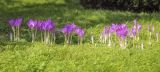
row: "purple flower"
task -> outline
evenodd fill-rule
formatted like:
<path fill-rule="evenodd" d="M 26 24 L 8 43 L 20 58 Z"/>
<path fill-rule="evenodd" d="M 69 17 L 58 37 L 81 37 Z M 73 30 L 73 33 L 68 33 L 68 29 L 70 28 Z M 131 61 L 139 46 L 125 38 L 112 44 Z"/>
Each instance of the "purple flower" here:
<path fill-rule="evenodd" d="M 61 32 L 64 33 L 68 33 L 67 27 L 68 25 L 65 26 L 65 27 L 61 29 Z"/>
<path fill-rule="evenodd" d="M 131 32 L 133 36 L 136 36 L 137 32 L 135 28 L 132 28 Z"/>
<path fill-rule="evenodd" d="M 122 29 L 117 31 L 117 35 L 122 38 L 125 39 L 128 33 L 128 30 Z"/>
<path fill-rule="evenodd" d="M 69 26 L 71 26 L 71 29 L 75 29 L 77 26 L 73 23 Z"/>
<path fill-rule="evenodd" d="M 104 32 L 106 34 L 110 33 L 110 27 L 105 27 Z"/>
<path fill-rule="evenodd" d="M 22 22 L 22 18 L 19 18 L 15 19 L 15 26 L 20 26 Z"/>
<path fill-rule="evenodd" d="M 52 23 L 50 24 L 49 24 L 47 28 L 48 28 L 48 31 L 54 31 L 55 27 L 56 26 Z"/>
<path fill-rule="evenodd" d="M 43 21 L 37 21 L 36 29 L 40 30 L 38 31 L 43 31 L 42 28 Z"/>
<path fill-rule="evenodd" d="M 134 19 L 134 25 L 138 24 L 137 23 L 137 19 Z"/>
<path fill-rule="evenodd" d="M 142 26 L 138 24 L 137 27 L 137 31 L 139 32 L 141 30 Z"/>
<path fill-rule="evenodd" d="M 75 30 L 77 26 L 73 23 L 74 24 L 68 24 L 64 26 L 61 30 L 61 32 L 63 32 L 65 34 L 70 34 Z"/>
<path fill-rule="evenodd" d="M 14 26 L 15 22 L 14 19 L 13 19 L 9 20 L 9 22 L 10 26 Z"/>
<path fill-rule="evenodd" d="M 118 27 L 118 29 L 127 29 L 127 25 L 125 24 L 119 24 Z"/>
<path fill-rule="evenodd" d="M 49 24 L 49 22 L 47 21 L 43 21 L 42 26 L 41 24 L 42 30 L 46 31 Z"/>
<path fill-rule="evenodd" d="M 116 34 L 123 39 L 125 39 L 128 33 L 128 29 L 126 25 L 124 24 L 120 24 L 118 27 L 117 31 L 116 29 Z"/>
<path fill-rule="evenodd" d="M 37 25 L 37 20 L 33 20 L 31 18 L 28 22 L 28 24 L 27 24 L 30 29 L 34 29 Z"/>
<path fill-rule="evenodd" d="M 70 34 L 72 32 L 71 28 L 69 24 L 68 24 L 64 26 L 65 27 L 60 30 L 65 34 Z"/>
<path fill-rule="evenodd" d="M 55 26 L 54 21 L 53 23 L 51 19 L 49 19 L 47 20 L 48 24 L 47 29 L 49 31 L 54 31 L 55 30 Z"/>
<path fill-rule="evenodd" d="M 117 28 L 118 30 L 118 25 L 116 24 L 112 24 L 110 28 L 110 32 L 113 33 L 111 32 L 116 32 Z"/>
<path fill-rule="evenodd" d="M 13 19 L 9 20 L 9 22 L 10 26 L 15 27 L 20 26 L 22 22 L 22 18 L 15 18 L 17 19 Z"/>
<path fill-rule="evenodd" d="M 110 32 L 115 32 L 119 29 L 122 29 L 127 28 L 127 25 L 125 24 L 112 24 L 110 30 Z"/>
<path fill-rule="evenodd" d="M 110 27 L 105 26 L 103 31 L 102 34 L 105 35 L 110 33 Z"/>
<path fill-rule="evenodd" d="M 80 37 L 84 37 L 85 33 L 84 30 L 79 27 L 77 27 L 75 31 L 76 34 Z"/>
<path fill-rule="evenodd" d="M 48 19 L 48 20 L 41 22 L 41 26 L 40 26 L 42 30 L 47 31 L 53 31 L 55 28 L 55 26 L 51 19 Z"/>
<path fill-rule="evenodd" d="M 139 33 L 141 29 L 142 26 L 139 24 L 138 24 L 136 19 L 135 18 L 134 23 L 133 29 L 136 30 L 136 33 L 133 34 L 135 34 Z"/>

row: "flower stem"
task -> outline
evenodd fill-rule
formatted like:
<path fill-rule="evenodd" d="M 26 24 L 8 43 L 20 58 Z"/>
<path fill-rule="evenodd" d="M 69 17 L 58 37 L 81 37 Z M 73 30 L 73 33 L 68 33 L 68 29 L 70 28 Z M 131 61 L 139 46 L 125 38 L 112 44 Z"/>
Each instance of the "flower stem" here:
<path fill-rule="evenodd" d="M 104 38 L 104 42 L 106 45 L 107 41 L 107 35 L 105 33 Z"/>
<path fill-rule="evenodd" d="M 91 43 L 94 44 L 94 38 L 92 34 L 91 37 Z"/>
<path fill-rule="evenodd" d="M 142 51 L 144 48 L 144 43 L 142 41 L 141 46 Z"/>
<path fill-rule="evenodd" d="M 151 45 L 151 44 L 152 32 L 150 32 L 149 35 L 149 45 Z"/>
<path fill-rule="evenodd" d="M 136 38 L 132 39 L 133 45 L 133 49 L 135 46 L 135 39 Z"/>
<path fill-rule="evenodd" d="M 35 37 L 37 37 L 37 28 L 34 32 L 34 42 L 36 39 Z"/>
<path fill-rule="evenodd" d="M 70 42 L 70 35 L 67 35 L 67 44 L 71 43 Z"/>
<path fill-rule="evenodd" d="M 47 37 L 47 44 L 51 44 L 50 35 L 51 35 L 49 31 Z"/>
<path fill-rule="evenodd" d="M 32 44 L 34 42 L 34 38 L 35 38 L 34 34 L 34 30 L 31 30 L 32 38 Z"/>
<path fill-rule="evenodd" d="M 68 35 L 64 34 L 65 39 L 64 44 L 67 44 L 67 36 Z"/>
<path fill-rule="evenodd" d="M 43 32 L 41 32 L 41 42 L 43 42 Z"/>
<path fill-rule="evenodd" d="M 13 33 L 13 40 L 16 41 L 16 36 L 15 31 L 15 27 L 12 27 Z"/>
<path fill-rule="evenodd" d="M 108 42 L 108 46 L 111 46 L 111 37 L 109 32 L 108 36 L 109 38 Z"/>
<path fill-rule="evenodd" d="M 83 42 L 83 38 L 81 37 L 80 37 L 80 44 L 81 46 Z"/>
<path fill-rule="evenodd" d="M 18 42 L 20 39 L 20 28 L 19 30 L 20 27 L 18 25 L 17 30 L 18 28 L 17 40 Z"/>
<path fill-rule="evenodd" d="M 9 37 L 10 41 L 13 41 L 13 33 L 11 32 L 9 32 Z"/>
<path fill-rule="evenodd" d="M 44 32 L 44 43 L 46 43 L 46 39 L 47 35 L 46 37 L 47 34 L 45 30 Z"/>
<path fill-rule="evenodd" d="M 156 40 L 158 43 L 159 39 L 159 33 L 156 33 Z"/>
<path fill-rule="evenodd" d="M 69 44 L 72 44 L 72 39 L 73 35 L 71 33 Z"/>
<path fill-rule="evenodd" d="M 55 32 L 54 31 L 53 36 L 53 41 L 55 44 L 56 38 Z"/>

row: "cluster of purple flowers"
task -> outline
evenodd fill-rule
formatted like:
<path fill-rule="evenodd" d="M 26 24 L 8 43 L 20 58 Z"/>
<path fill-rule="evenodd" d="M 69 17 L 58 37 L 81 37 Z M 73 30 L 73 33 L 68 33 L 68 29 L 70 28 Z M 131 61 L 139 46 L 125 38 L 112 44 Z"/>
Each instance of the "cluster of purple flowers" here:
<path fill-rule="evenodd" d="M 105 26 L 100 36 L 100 41 L 103 43 L 107 43 L 108 45 L 109 46 L 117 44 L 117 40 L 120 47 L 125 48 L 126 48 L 127 44 L 127 39 L 133 40 L 133 42 L 135 41 L 139 41 L 139 37 L 142 26 L 142 25 L 138 23 L 136 19 L 133 21 L 134 25 L 130 28 L 126 25 L 128 24 L 121 23 L 121 24 L 112 23 L 111 26 Z M 31 32 L 32 43 L 33 42 L 37 39 L 34 38 L 37 38 L 37 33 L 40 33 L 41 39 L 41 41 L 46 43 L 49 44 L 53 42 L 55 42 L 56 37 L 55 36 L 56 28 L 55 24 L 51 19 L 43 20 L 37 20 L 29 19 L 28 23 L 27 21 L 27 26 L 28 26 Z M 67 24 L 61 29 L 60 30 L 64 35 L 65 39 L 65 43 L 70 44 L 72 43 L 72 37 L 73 35 L 77 35 L 78 37 L 78 43 L 81 44 L 82 44 L 85 34 L 85 30 L 73 23 L 71 24 Z M 22 23 L 23 18 L 17 18 L 15 19 L 10 19 L 8 22 L 12 29 L 12 33 L 10 35 L 10 39 L 14 41 L 19 41 L 20 39 L 20 27 Z M 157 32 L 155 33 L 155 29 L 154 25 L 149 25 L 148 28 L 149 40 L 149 44 L 151 44 L 151 40 L 152 38 L 156 38 L 157 43 L 159 38 L 159 33 Z M 94 42 L 93 35 L 91 38 L 92 43 Z M 155 37 L 153 37 L 154 35 L 155 34 Z M 134 46 L 134 43 L 133 44 Z"/>
<path fill-rule="evenodd" d="M 37 20 L 29 19 L 28 23 L 27 21 L 27 26 L 29 27 L 31 34 L 30 33 L 32 40 L 33 43 L 36 39 L 34 38 L 37 38 L 37 33 L 41 33 L 41 41 L 46 43 L 48 44 L 53 42 L 54 40 L 54 43 L 56 38 L 55 35 L 56 28 L 54 23 L 51 19 L 43 20 Z M 67 43 L 71 43 L 72 35 L 75 34 L 78 36 L 79 42 L 80 43 L 82 43 L 84 35 L 85 35 L 85 33 L 83 29 L 73 23 L 72 24 L 68 24 L 64 26 L 61 30 L 62 34 L 63 32 L 65 37 L 65 42 Z M 16 18 L 18 19 L 13 19 L 9 20 L 9 24 L 12 28 L 14 36 L 14 40 L 18 41 L 19 39 L 19 30 L 20 26 L 22 23 L 22 18 Z M 10 37 L 11 39 L 13 38 L 11 37 Z M 12 37 L 12 34 L 11 35 Z"/>
<path fill-rule="evenodd" d="M 137 35 L 138 36 L 142 26 L 141 25 L 140 23 L 139 25 L 136 19 L 134 21 L 134 25 L 132 29 L 130 31 L 130 37 L 132 37 L 138 40 L 139 40 L 139 36 L 137 39 Z"/>
<path fill-rule="evenodd" d="M 67 43 L 71 43 L 72 35 L 74 34 L 78 35 L 79 41 L 79 43 L 82 43 L 85 33 L 84 30 L 73 23 L 71 24 L 66 24 L 61 30 L 62 34 L 63 32 L 65 37 L 65 42 Z"/>
<path fill-rule="evenodd" d="M 41 32 L 42 36 L 41 34 L 42 38 L 41 36 L 41 41 L 44 41 L 46 43 L 51 43 L 52 41 L 51 40 L 53 39 L 51 39 L 53 35 L 55 30 L 55 26 L 54 21 L 53 23 L 51 19 L 43 20 L 35 20 L 31 19 L 28 21 L 28 25 L 27 23 L 28 27 L 32 30 L 32 43 L 35 39 L 37 31 Z M 55 38 L 54 36 L 53 38 Z"/>
<path fill-rule="evenodd" d="M 139 32 L 140 32 L 141 28 L 141 25 L 136 23 L 138 22 L 135 20 L 134 21 L 134 25 L 132 29 L 130 30 L 127 25 L 128 24 L 122 24 L 124 23 L 120 24 L 113 24 L 110 26 L 106 26 L 103 31 L 100 38 L 100 41 L 104 43 L 108 43 L 108 46 L 111 46 L 112 43 L 111 40 L 112 39 L 114 38 L 111 38 L 115 36 L 114 40 L 115 39 L 116 42 L 117 40 L 116 39 L 118 38 L 120 46 L 123 48 L 125 48 L 127 43 L 126 42 L 126 38 L 127 36 L 132 37 L 137 37 Z"/>
<path fill-rule="evenodd" d="M 22 18 L 17 18 L 15 19 L 10 19 L 9 22 L 10 26 L 13 27 L 17 27 L 21 25 L 22 23 Z"/>
<path fill-rule="evenodd" d="M 19 35 L 20 37 L 19 33 L 20 35 L 19 30 L 20 26 L 22 23 L 22 18 L 18 18 L 14 19 L 10 19 L 9 22 L 8 22 L 12 29 L 13 33 L 13 35 L 11 33 L 10 36 L 11 42 L 12 40 L 13 39 L 15 41 L 19 41 Z M 11 37 L 13 36 L 13 38 Z"/>
<path fill-rule="evenodd" d="M 42 31 L 47 31 L 51 32 L 55 30 L 55 25 L 52 21 L 51 19 L 40 21 L 31 19 L 27 22 L 29 23 L 27 24 L 30 29 L 32 29 Z"/>

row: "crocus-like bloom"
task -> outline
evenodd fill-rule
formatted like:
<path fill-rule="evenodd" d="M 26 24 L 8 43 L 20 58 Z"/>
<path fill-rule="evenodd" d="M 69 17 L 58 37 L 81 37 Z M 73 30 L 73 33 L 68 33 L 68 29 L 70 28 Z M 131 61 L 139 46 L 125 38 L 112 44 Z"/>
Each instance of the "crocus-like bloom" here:
<path fill-rule="evenodd" d="M 108 26 L 104 27 L 104 29 L 102 33 L 103 35 L 111 33 L 110 32 L 110 27 L 106 27 Z"/>
<path fill-rule="evenodd" d="M 42 22 L 41 26 L 40 26 L 42 30 L 47 31 L 53 31 L 55 28 L 55 26 L 51 19 L 49 19 L 47 20 Z"/>
<path fill-rule="evenodd" d="M 135 20 L 133 21 L 136 26 L 137 23 L 137 19 L 133 19 Z"/>
<path fill-rule="evenodd" d="M 118 24 L 112 24 L 110 28 L 110 32 L 112 33 L 117 31 L 116 30 L 118 29 Z"/>
<path fill-rule="evenodd" d="M 72 27 L 70 28 L 74 30 L 77 26 L 73 23 L 70 25 Z"/>
<path fill-rule="evenodd" d="M 48 20 L 46 22 L 45 20 L 42 24 L 42 26 L 41 26 L 44 31 L 48 30 L 48 25 L 50 24 Z"/>
<path fill-rule="evenodd" d="M 135 28 L 138 33 L 140 31 L 142 26 L 140 24 L 136 24 L 132 27 Z"/>
<path fill-rule="evenodd" d="M 127 29 L 127 25 L 125 24 L 119 24 L 118 29 Z"/>
<path fill-rule="evenodd" d="M 53 23 L 51 19 L 49 19 L 47 20 L 48 24 L 47 29 L 48 31 L 52 31 L 55 30 L 55 26 L 54 21 Z"/>
<path fill-rule="evenodd" d="M 82 38 L 82 36 L 83 38 L 85 33 L 84 30 L 79 27 L 77 27 L 75 31 L 75 32 L 78 36 Z"/>
<path fill-rule="evenodd" d="M 137 32 L 135 28 L 132 28 L 131 32 L 133 36 L 136 36 Z"/>
<path fill-rule="evenodd" d="M 37 21 L 35 20 L 30 19 L 28 22 L 28 24 L 27 24 L 30 29 L 34 29 L 36 27 L 37 23 Z"/>
<path fill-rule="evenodd" d="M 38 31 L 43 31 L 42 28 L 43 22 L 45 21 L 37 21 L 36 29 L 40 30 Z"/>
<path fill-rule="evenodd" d="M 22 22 L 22 18 L 15 18 L 17 19 L 13 19 L 9 20 L 9 22 L 10 26 L 15 27 L 20 26 Z"/>
<path fill-rule="evenodd" d="M 132 29 L 132 33 L 135 37 L 137 33 L 139 33 L 142 27 L 139 23 L 138 25 L 136 18 L 134 21 L 134 25 Z"/>
<path fill-rule="evenodd" d="M 68 24 L 64 26 L 61 30 L 61 32 L 63 32 L 65 34 L 70 34 L 76 29 L 76 25 L 74 24 Z"/>
<path fill-rule="evenodd" d="M 131 31 L 132 35 L 134 36 L 138 35 L 136 34 L 139 33 L 141 29 L 141 25 L 137 24 L 136 26 L 135 24 Z"/>
<path fill-rule="evenodd" d="M 139 32 L 141 30 L 142 26 L 138 24 L 137 27 L 137 31 Z"/>
<path fill-rule="evenodd" d="M 49 24 L 47 28 L 48 28 L 48 31 L 52 31 L 56 28 L 55 27 L 54 23 L 50 23 L 52 24 Z"/>
<path fill-rule="evenodd" d="M 65 34 L 70 34 L 72 31 L 69 24 L 68 24 L 64 26 L 65 27 L 60 30 Z"/>
<path fill-rule="evenodd" d="M 124 39 L 126 38 L 128 31 L 129 30 L 123 29 L 117 31 L 117 35 Z"/>
<path fill-rule="evenodd" d="M 20 36 L 19 32 L 19 28 L 22 23 L 22 18 L 15 18 L 17 19 L 13 19 L 9 20 L 9 24 L 12 28 L 13 32 L 13 37 L 14 41 L 19 41 L 20 38 L 18 37 Z"/>
<path fill-rule="evenodd" d="M 116 34 L 123 39 L 125 39 L 128 33 L 128 30 L 126 25 L 124 24 L 120 24 L 118 27 L 117 31 L 116 29 Z"/>
<path fill-rule="evenodd" d="M 15 24 L 15 23 L 14 19 L 13 19 L 9 20 L 9 22 L 10 26 L 14 26 Z"/>

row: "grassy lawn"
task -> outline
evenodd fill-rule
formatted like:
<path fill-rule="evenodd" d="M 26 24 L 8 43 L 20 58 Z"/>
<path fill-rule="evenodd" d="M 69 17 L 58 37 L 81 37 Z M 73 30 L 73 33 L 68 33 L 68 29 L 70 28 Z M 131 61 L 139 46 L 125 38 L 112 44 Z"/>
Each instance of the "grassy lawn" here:
<path fill-rule="evenodd" d="M 160 32 L 160 13 L 147 13 L 143 12 L 139 13 L 134 13 L 126 11 L 113 11 L 100 9 L 98 10 L 90 9 L 86 9 L 80 6 L 79 1 L 71 0 L 39 0 L 35 1 L 31 0 L 14 0 L 11 2 L 9 2 L 13 0 L 2 0 L 0 3 L 5 3 L 4 5 L 0 5 L 1 10 L 0 13 L 0 72 L 137 72 L 160 72 L 160 45 L 160 41 L 155 43 L 155 39 L 152 39 L 153 44 L 148 46 L 148 41 L 147 28 L 148 24 L 155 24 L 155 31 Z M 28 35 L 29 28 L 25 25 L 30 18 L 37 19 L 44 19 L 51 18 L 55 22 L 57 29 L 61 28 L 67 23 L 71 23 L 73 22 L 85 29 L 86 33 L 85 40 L 83 45 L 79 45 L 75 44 L 71 45 L 63 45 L 63 37 L 58 37 L 55 44 L 51 45 L 47 45 L 38 41 L 33 43 L 30 42 L 30 38 Z M 125 23 L 129 26 L 133 26 L 133 21 L 136 17 L 139 23 L 143 25 L 140 37 L 141 41 L 136 44 L 139 44 L 144 41 L 144 47 L 143 51 L 140 47 L 133 47 L 129 45 L 126 49 L 122 49 L 118 46 L 114 46 L 109 47 L 105 44 L 99 43 L 99 36 L 105 25 L 109 25 L 112 23 Z M 21 29 L 21 42 L 10 42 L 7 36 L 7 34 L 11 29 L 8 24 L 8 19 L 12 18 L 22 17 L 24 20 Z M 90 44 L 90 39 L 91 33 L 92 31 L 95 38 L 95 44 Z"/>

